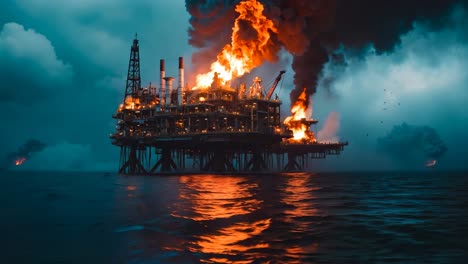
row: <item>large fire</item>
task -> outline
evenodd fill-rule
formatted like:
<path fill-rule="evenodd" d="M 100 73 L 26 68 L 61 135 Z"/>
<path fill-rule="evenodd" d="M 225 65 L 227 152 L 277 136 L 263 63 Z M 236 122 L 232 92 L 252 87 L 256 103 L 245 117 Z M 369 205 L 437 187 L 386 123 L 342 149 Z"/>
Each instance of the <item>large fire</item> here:
<path fill-rule="evenodd" d="M 291 108 L 292 115 L 288 117 L 284 120 L 284 124 L 287 128 L 293 132 L 293 138 L 290 139 L 290 141 L 295 141 L 299 142 L 301 141 L 312 142 L 316 142 L 315 136 L 311 130 L 310 132 L 310 123 L 307 122 L 306 114 L 308 106 L 307 104 L 307 100 L 306 87 L 304 89 L 296 101 Z"/>
<path fill-rule="evenodd" d="M 19 166 L 23 164 L 27 159 L 23 157 L 20 157 L 16 159 L 15 162 L 15 166 Z"/>
<path fill-rule="evenodd" d="M 256 0 L 246 0 L 236 4 L 235 11 L 240 15 L 236 18 L 231 37 L 231 43 L 224 46 L 223 50 L 217 55 L 217 61 L 211 64 L 210 72 L 197 75 L 196 80 L 196 86 L 192 89 L 208 88 L 212 83 L 216 72 L 219 82 L 224 85 L 235 77 L 242 76 L 263 63 L 264 59 L 268 59 L 272 60 L 274 58 L 268 58 L 271 51 L 271 39 L 270 33 L 277 33 L 278 31 L 271 20 L 268 19 L 263 13 L 264 8 L 262 4 Z"/>

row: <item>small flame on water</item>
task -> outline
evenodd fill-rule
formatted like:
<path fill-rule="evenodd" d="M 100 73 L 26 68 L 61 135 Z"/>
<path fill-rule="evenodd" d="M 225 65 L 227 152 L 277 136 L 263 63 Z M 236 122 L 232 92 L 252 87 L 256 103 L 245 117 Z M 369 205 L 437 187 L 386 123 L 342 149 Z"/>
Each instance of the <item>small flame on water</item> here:
<path fill-rule="evenodd" d="M 19 166 L 23 164 L 27 159 L 23 157 L 19 157 L 21 158 L 17 158 L 15 161 L 15 166 Z"/>
<path fill-rule="evenodd" d="M 430 160 L 426 162 L 425 166 L 428 167 L 433 167 L 437 164 L 437 160 L 433 159 L 434 160 Z"/>

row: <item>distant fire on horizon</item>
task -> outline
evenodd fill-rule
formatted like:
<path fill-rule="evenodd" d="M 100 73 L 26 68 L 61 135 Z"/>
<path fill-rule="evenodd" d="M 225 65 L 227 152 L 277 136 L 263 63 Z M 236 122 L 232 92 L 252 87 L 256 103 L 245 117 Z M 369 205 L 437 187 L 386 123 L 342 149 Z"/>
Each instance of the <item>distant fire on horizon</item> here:
<path fill-rule="evenodd" d="M 21 166 L 27 159 L 24 157 L 20 157 L 16 159 L 15 162 L 15 166 Z"/>
<path fill-rule="evenodd" d="M 432 167 L 436 166 L 437 162 L 437 160 L 430 160 L 426 162 L 425 166 L 429 168 Z"/>
<path fill-rule="evenodd" d="M 42 151 L 47 145 L 42 142 L 35 139 L 30 139 L 23 144 L 19 146 L 17 150 L 6 155 L 6 157 L 0 163 L 0 167 L 4 167 L 6 168 L 14 166 L 17 167 L 24 165 L 24 163 L 30 159 L 33 154 Z"/>

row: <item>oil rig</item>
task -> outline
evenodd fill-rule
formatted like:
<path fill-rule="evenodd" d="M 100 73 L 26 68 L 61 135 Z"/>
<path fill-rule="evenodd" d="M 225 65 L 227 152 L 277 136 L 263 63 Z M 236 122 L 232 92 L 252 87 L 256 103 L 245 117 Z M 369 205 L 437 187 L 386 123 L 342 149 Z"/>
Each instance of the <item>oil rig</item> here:
<path fill-rule="evenodd" d="M 284 73 L 282 70 L 268 89 L 263 90 L 261 78 L 256 77 L 250 87 L 242 84 L 235 88 L 220 83 L 216 73 L 210 87 L 199 89 L 184 86 L 184 60 L 179 56 L 179 73 L 177 87 L 174 87 L 174 77 L 165 76 L 165 60 L 160 60 L 160 84 L 158 89 L 150 83 L 148 87 L 141 87 L 139 42 L 136 36 L 131 47 L 124 100 L 112 117 L 117 120 L 116 131 L 110 135 L 113 145 L 120 147 L 120 158 L 119 173 L 128 175 L 149 174 L 158 175 L 188 173 L 226 173 L 230 174 L 253 173 L 266 173 L 288 171 L 301 171 L 308 167 L 312 159 L 322 159 L 329 155 L 339 155 L 348 142 L 321 143 L 316 141 L 310 128 L 317 120 L 304 118 L 291 121 L 286 125 L 281 123 L 280 108 L 282 103 L 277 96 L 272 96 Z M 290 126 L 306 126 L 305 133 L 312 136 L 312 140 L 295 140 Z"/>

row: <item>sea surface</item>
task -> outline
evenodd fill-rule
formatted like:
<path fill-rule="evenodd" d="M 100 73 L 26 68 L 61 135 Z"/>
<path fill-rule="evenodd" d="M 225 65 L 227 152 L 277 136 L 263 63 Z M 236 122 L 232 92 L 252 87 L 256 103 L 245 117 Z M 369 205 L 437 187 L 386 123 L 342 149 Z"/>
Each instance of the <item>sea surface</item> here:
<path fill-rule="evenodd" d="M 468 263 L 468 173 L 431 171 L 425 172 L 300 173 L 259 176 L 230 176 L 214 175 L 150 177 L 146 176 L 127 177 L 109 173 L 9 172 L 2 171 L 0 175 L 1 234 L 0 263 L 250 263 Z"/>

